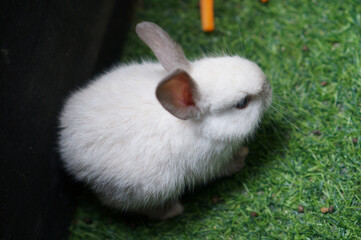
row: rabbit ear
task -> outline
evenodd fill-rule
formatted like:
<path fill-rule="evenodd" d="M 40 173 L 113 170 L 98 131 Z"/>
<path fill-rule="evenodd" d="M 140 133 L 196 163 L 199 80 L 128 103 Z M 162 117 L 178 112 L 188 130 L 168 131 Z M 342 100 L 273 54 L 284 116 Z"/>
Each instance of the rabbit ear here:
<path fill-rule="evenodd" d="M 156 90 L 156 96 L 159 101 L 165 109 L 175 116 L 181 119 L 185 120 L 197 117 L 199 113 L 199 110 L 196 105 L 196 99 L 198 95 L 198 92 L 194 81 L 187 72 L 177 69 L 177 70 L 160 82 Z"/>
<path fill-rule="evenodd" d="M 174 42 L 166 32 L 156 24 L 149 22 L 142 22 L 136 25 L 136 32 L 139 37 L 144 43 L 150 47 L 159 61 L 168 72 L 178 68 L 185 70 L 188 70 L 190 65 L 186 58 L 182 49 L 176 42 Z"/>

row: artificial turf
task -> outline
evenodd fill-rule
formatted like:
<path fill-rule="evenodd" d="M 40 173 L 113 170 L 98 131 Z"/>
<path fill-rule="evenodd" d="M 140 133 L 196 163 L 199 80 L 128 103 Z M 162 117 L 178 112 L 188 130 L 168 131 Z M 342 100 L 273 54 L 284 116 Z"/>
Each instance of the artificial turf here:
<path fill-rule="evenodd" d="M 361 5 L 354 0 L 317 1 L 313 0 L 286 1 L 271 0 L 266 5 L 257 0 L 239 0 L 215 1 L 215 32 L 207 34 L 201 31 L 198 0 L 178 1 L 148 0 L 138 2 L 131 30 L 140 21 L 151 21 L 160 25 L 178 42 L 183 46 L 185 54 L 192 60 L 207 54 L 224 52 L 247 57 L 260 65 L 271 83 L 274 93 L 273 105 L 265 115 L 262 126 L 249 144 L 250 150 L 245 169 L 232 177 L 217 180 L 184 195 L 181 200 L 185 207 L 184 215 L 162 222 L 156 222 L 141 218 L 122 215 L 102 206 L 92 193 L 85 191 L 79 198 L 79 202 L 71 228 L 70 239 L 361 239 L 361 123 Z M 124 46 L 122 62 L 139 61 L 144 56 L 154 58 L 151 52 L 136 36 L 135 32 L 131 31 Z M 322 213 L 320 208 L 334 206 L 333 213 Z M 299 205 L 303 206 L 305 212 L 299 211 Z"/>

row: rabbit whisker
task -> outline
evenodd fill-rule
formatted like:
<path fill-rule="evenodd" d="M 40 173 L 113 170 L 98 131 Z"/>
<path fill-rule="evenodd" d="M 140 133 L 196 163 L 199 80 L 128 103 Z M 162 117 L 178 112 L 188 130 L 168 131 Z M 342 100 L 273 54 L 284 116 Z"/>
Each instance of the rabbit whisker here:
<path fill-rule="evenodd" d="M 303 134 L 304 135 L 306 135 L 303 131 L 294 124 L 289 120 L 278 110 L 276 110 L 278 109 L 274 107 L 276 106 L 270 105 L 274 110 L 282 116 L 282 118 L 283 118 L 292 126 L 297 130 Z"/>

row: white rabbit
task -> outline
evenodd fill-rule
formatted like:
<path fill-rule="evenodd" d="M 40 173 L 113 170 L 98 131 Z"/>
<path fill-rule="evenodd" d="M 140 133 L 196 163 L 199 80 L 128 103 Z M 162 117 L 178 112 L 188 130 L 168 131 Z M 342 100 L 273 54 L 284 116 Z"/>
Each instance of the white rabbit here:
<path fill-rule="evenodd" d="M 60 118 L 60 151 L 67 170 L 78 180 L 85 182 L 96 192 L 104 204 L 121 210 L 141 213 L 156 219 L 164 219 L 178 215 L 184 211 L 178 199 L 185 189 L 221 176 L 229 175 L 240 170 L 249 150 L 241 145 L 256 129 L 262 114 L 271 103 L 272 95 L 271 87 L 262 71 L 255 63 L 237 56 L 207 57 L 191 62 L 187 61 L 181 48 L 156 24 L 147 22 L 137 24 L 136 33 L 153 51 L 160 63 L 144 62 L 139 64 L 121 65 L 96 79 L 82 89 L 73 93 L 66 103 Z"/>

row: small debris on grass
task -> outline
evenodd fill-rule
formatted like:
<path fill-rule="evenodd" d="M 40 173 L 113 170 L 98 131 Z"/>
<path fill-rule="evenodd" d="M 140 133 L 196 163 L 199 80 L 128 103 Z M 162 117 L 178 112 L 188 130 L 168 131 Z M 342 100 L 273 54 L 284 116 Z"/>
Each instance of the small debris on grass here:
<path fill-rule="evenodd" d="M 332 47 L 332 50 L 334 50 L 340 46 L 340 44 L 341 43 L 335 42 Z"/>
<path fill-rule="evenodd" d="M 303 51 L 309 51 L 309 47 L 306 45 L 305 44 L 302 48 Z"/>
<path fill-rule="evenodd" d="M 353 144 L 357 144 L 358 140 L 357 138 L 353 138 L 352 140 Z"/>
<path fill-rule="evenodd" d="M 251 212 L 251 217 L 254 218 L 258 217 L 259 216 L 257 212 Z"/>
<path fill-rule="evenodd" d="M 323 87 L 328 85 L 328 82 L 326 81 L 322 81 L 321 84 L 322 88 Z"/>
<path fill-rule="evenodd" d="M 321 210 L 322 214 L 323 212 L 324 214 L 329 212 L 329 209 L 325 207 L 322 207 Z"/>
<path fill-rule="evenodd" d="M 86 217 L 83 219 L 86 224 L 92 224 L 93 222 L 92 218 L 88 217 Z"/>
<path fill-rule="evenodd" d="M 213 196 L 212 199 L 212 203 L 216 204 L 220 202 L 221 198 L 217 196 Z"/>
<path fill-rule="evenodd" d="M 314 135 L 319 136 L 322 134 L 319 130 L 314 130 L 313 133 Z"/>
<path fill-rule="evenodd" d="M 299 205 L 298 208 L 298 212 L 300 213 L 304 213 L 304 207 L 301 205 Z"/>
<path fill-rule="evenodd" d="M 328 208 L 328 212 L 331 213 L 333 213 L 335 209 L 333 208 L 335 207 L 331 206 Z"/>

